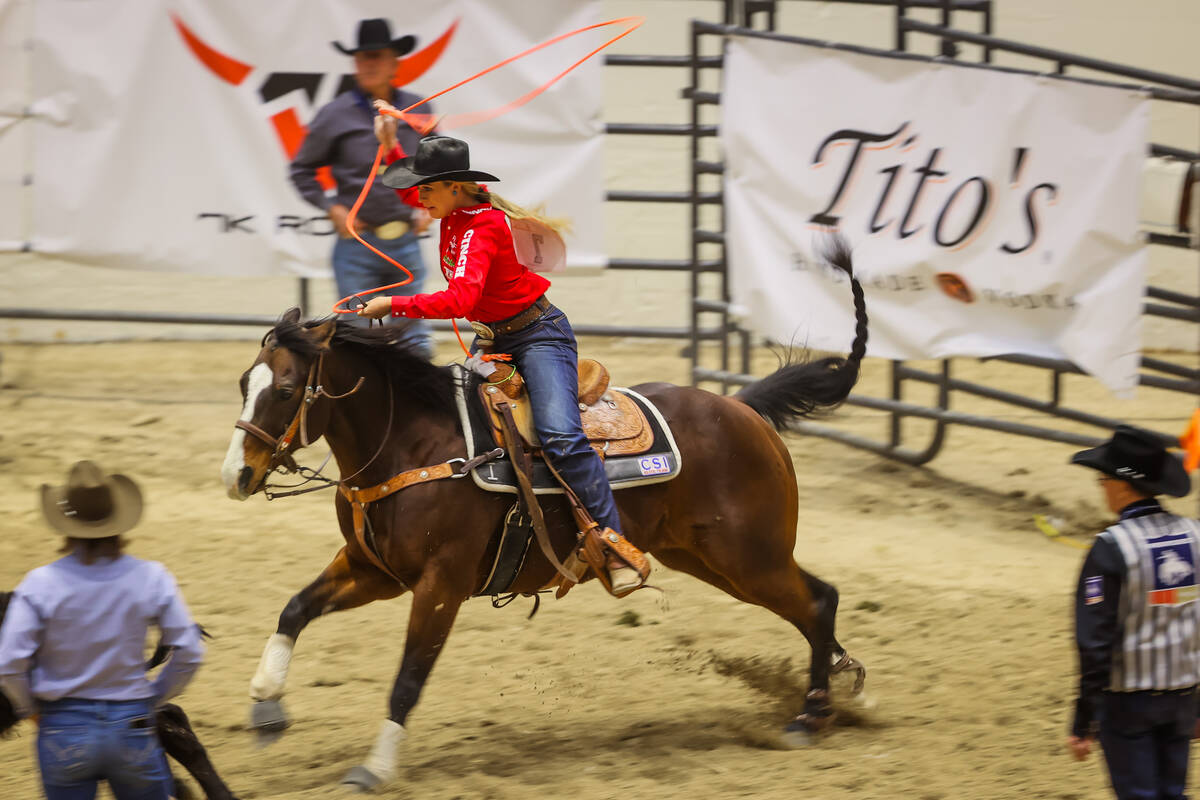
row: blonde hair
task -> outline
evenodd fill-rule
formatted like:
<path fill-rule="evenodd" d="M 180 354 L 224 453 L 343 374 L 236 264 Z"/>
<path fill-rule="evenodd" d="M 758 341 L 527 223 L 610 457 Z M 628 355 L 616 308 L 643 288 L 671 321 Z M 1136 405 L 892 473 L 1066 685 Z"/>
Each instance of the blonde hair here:
<path fill-rule="evenodd" d="M 545 215 L 543 206 L 538 206 L 531 210 L 518 205 L 487 189 L 475 182 L 463 181 L 458 183 L 466 194 L 479 203 L 489 203 L 512 219 L 532 219 L 546 226 L 560 234 L 568 233 L 572 227 L 570 218 L 560 217 L 549 217 Z"/>

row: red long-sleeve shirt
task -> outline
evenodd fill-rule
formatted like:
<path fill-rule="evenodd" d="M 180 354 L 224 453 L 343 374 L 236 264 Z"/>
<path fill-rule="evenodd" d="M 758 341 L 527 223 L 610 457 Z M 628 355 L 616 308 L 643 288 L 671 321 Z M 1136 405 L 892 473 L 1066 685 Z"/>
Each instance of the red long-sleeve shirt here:
<path fill-rule="evenodd" d="M 449 286 L 443 291 L 409 296 L 392 295 L 392 316 L 427 318 L 463 318 L 486 323 L 506 319 L 524 311 L 551 286 L 547 279 L 531 271 L 517 260 L 512 234 L 506 215 L 488 203 L 455 210 L 442 219 L 440 229 L 440 266 Z M 415 204 L 416 189 L 397 190 L 406 203 Z M 388 156 L 389 163 L 400 157 L 394 149 Z"/>

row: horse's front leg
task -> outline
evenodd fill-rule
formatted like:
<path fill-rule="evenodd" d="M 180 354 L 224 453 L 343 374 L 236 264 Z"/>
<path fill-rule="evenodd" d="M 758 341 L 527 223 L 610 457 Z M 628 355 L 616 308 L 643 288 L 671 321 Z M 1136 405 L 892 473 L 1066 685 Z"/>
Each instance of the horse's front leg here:
<path fill-rule="evenodd" d="M 262 734 L 281 731 L 291 723 L 280 703 L 296 640 L 300 632 L 314 619 L 327 613 L 361 606 L 375 600 L 392 598 L 402 593 L 405 588 L 374 568 L 351 560 L 344 546 L 317 579 L 290 600 L 280 615 L 276 632 L 269 638 L 250 686 L 251 706 L 251 727 Z"/>
<path fill-rule="evenodd" d="M 364 763 L 349 770 L 341 783 L 365 790 L 370 790 L 395 779 L 397 772 L 398 750 L 407 735 L 404 726 L 408 715 L 418 701 L 422 689 L 447 639 L 461 605 L 470 591 L 450 584 L 428 569 L 413 589 L 413 597 L 403 659 L 391 693 L 388 718 L 382 723 L 374 745 Z"/>

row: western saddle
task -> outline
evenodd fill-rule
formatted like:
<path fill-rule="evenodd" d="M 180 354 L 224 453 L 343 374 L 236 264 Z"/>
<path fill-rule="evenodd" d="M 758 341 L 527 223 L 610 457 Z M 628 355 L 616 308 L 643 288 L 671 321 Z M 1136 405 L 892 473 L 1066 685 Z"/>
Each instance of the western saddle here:
<path fill-rule="evenodd" d="M 645 452 L 653 445 L 653 433 L 642 409 L 624 393 L 609 390 L 609 373 L 603 365 L 592 359 L 579 359 L 579 406 L 584 432 L 592 446 L 602 458 L 611 455 L 633 455 Z M 511 410 L 516 427 L 527 449 L 536 452 L 541 447 L 534 427 L 528 394 L 521 376 L 509 365 L 502 365 L 498 373 L 506 373 L 507 377 L 481 384 L 481 392 L 496 441 L 503 446 L 502 416 L 497 407 L 503 401 Z"/>

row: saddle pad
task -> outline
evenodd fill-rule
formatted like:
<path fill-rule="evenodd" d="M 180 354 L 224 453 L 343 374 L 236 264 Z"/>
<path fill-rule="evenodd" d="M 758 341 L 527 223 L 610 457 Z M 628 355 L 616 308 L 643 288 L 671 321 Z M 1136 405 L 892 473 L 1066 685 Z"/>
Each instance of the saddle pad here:
<path fill-rule="evenodd" d="M 633 455 L 610 454 L 604 461 L 605 471 L 613 490 L 667 481 L 675 477 L 681 468 L 681 456 L 672 434 L 660 411 L 647 399 L 631 389 L 617 388 L 608 391 L 621 393 L 641 408 L 647 421 L 647 428 L 654 440 L 646 451 Z M 477 386 L 481 379 L 455 363 L 457 402 L 467 450 L 467 459 L 495 447 L 490 421 L 479 397 Z M 499 459 L 479 466 L 470 473 L 476 485 L 487 491 L 517 494 L 518 490 L 512 463 L 506 455 Z M 563 490 L 541 458 L 535 458 L 533 464 L 533 485 L 536 494 L 562 494 Z"/>

